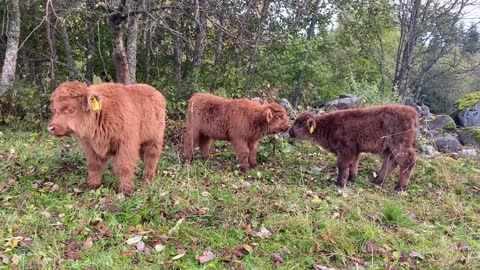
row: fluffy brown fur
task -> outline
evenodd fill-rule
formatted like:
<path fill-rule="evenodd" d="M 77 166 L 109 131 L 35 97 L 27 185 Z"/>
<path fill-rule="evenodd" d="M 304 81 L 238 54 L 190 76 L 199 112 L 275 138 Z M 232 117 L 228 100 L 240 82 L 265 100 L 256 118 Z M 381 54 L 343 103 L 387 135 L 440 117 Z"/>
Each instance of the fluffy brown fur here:
<path fill-rule="evenodd" d="M 256 158 L 257 154 L 259 141 L 264 137 L 270 134 L 287 131 L 289 127 L 285 110 L 283 107 L 276 103 L 271 103 L 264 105 L 245 99 L 226 99 L 211 94 L 201 93 L 197 93 L 189 100 L 187 116 L 187 127 L 184 138 L 184 158 L 188 161 L 193 160 L 193 151 L 195 146 L 199 145 L 202 157 L 207 159 L 210 155 L 210 148 L 214 140 L 223 140 L 230 141 L 238 159 L 241 167 L 244 172 L 248 171 L 249 167 L 253 168 L 257 166 Z"/>
<path fill-rule="evenodd" d="M 411 107 L 399 105 L 383 105 L 367 108 L 343 110 L 325 114 L 317 117 L 309 113 L 303 113 L 297 117 L 289 132 L 291 137 L 314 142 L 337 156 L 337 164 L 339 173 L 336 186 L 345 186 L 347 177 L 349 181 L 353 182 L 358 173 L 358 165 L 361 152 L 368 152 L 380 155 L 384 161 L 380 172 L 373 182 L 380 185 L 398 165 L 400 169 L 400 175 L 395 190 L 404 190 L 408 184 L 412 170 L 416 161 L 415 145 L 418 116 L 416 111 Z"/>
<path fill-rule="evenodd" d="M 51 95 L 51 109 L 53 117 L 48 127 L 49 132 L 56 136 L 72 136 L 79 139 L 82 149 L 85 154 L 88 167 L 87 189 L 97 189 L 101 184 L 101 174 L 110 156 L 114 156 L 112 167 L 119 180 L 118 192 L 129 195 L 134 189 L 133 177 L 135 165 L 140 155 L 144 163 L 144 186 L 155 176 L 158 159 L 162 152 L 165 123 L 165 109 L 166 103 L 162 94 L 153 87 L 143 84 L 137 84 L 128 86 L 112 83 L 105 83 L 89 86 L 78 81 L 62 83 Z M 98 102 L 99 108 L 95 110 L 95 98 Z"/>

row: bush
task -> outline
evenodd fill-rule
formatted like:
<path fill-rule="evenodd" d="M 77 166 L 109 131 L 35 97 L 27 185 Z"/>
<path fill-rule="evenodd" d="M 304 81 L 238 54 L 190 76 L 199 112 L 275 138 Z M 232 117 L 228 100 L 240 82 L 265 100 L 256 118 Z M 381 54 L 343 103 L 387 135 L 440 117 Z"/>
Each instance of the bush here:
<path fill-rule="evenodd" d="M 37 130 L 42 129 L 49 116 L 49 94 L 41 91 L 40 89 L 32 87 L 26 87 L 21 85 L 0 96 L 0 125 L 19 130 Z"/>

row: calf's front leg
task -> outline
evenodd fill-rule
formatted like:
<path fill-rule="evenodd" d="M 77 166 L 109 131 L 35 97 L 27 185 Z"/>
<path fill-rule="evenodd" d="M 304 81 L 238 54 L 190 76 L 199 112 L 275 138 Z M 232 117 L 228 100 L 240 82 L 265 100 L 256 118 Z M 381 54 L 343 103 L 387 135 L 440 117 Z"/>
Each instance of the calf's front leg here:
<path fill-rule="evenodd" d="M 249 151 L 248 145 L 245 141 L 239 140 L 232 140 L 231 144 L 234 151 L 235 152 L 240 164 L 241 170 L 245 173 L 249 171 L 249 161 L 248 163 Z"/>

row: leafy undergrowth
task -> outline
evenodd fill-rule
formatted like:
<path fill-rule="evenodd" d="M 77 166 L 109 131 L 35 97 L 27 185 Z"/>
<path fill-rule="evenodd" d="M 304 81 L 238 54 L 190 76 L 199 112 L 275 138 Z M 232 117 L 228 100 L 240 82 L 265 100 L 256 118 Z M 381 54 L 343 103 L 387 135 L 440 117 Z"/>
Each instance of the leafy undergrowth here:
<path fill-rule="evenodd" d="M 117 181 L 109 167 L 103 175 L 103 187 L 96 191 L 85 191 L 86 164 L 76 142 L 71 138 L 57 139 L 45 134 L 27 133 L 4 130 L 0 136 L 0 268 L 41 269 L 312 269 L 479 269 L 480 231 L 480 160 L 455 160 L 441 156 L 430 160 L 420 156 L 407 192 L 399 193 L 393 191 L 397 175 L 392 175 L 381 188 L 370 184 L 374 172 L 379 170 L 381 161 L 375 156 L 366 154 L 361 157 L 359 178 L 342 190 L 333 185 L 336 174 L 335 157 L 306 142 L 290 144 L 269 139 L 261 145 L 259 156 L 260 168 L 245 175 L 240 173 L 235 156 L 227 143 L 217 142 L 211 159 L 206 161 L 198 159 L 191 165 L 182 164 L 178 150 L 167 146 L 159 163 L 159 175 L 149 189 L 141 190 L 141 161 L 136 176 L 137 189 L 131 198 L 116 195 Z"/>

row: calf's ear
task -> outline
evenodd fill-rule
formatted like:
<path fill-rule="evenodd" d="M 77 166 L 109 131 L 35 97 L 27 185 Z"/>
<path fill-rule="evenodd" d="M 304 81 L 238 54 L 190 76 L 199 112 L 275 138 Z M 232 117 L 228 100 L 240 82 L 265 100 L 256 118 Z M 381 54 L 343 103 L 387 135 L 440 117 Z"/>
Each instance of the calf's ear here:
<path fill-rule="evenodd" d="M 268 123 L 272 120 L 273 116 L 271 109 L 267 107 L 265 110 L 265 112 L 267 123 Z"/>
<path fill-rule="evenodd" d="M 306 122 L 307 126 L 309 129 L 310 134 L 311 134 L 315 131 L 316 127 L 316 124 L 315 119 L 311 118 L 309 118 Z"/>
<path fill-rule="evenodd" d="M 86 110 L 95 112 L 100 111 L 102 107 L 101 100 L 98 95 L 97 95 L 93 93 L 89 93 L 86 97 L 87 98 L 86 103 Z"/>

